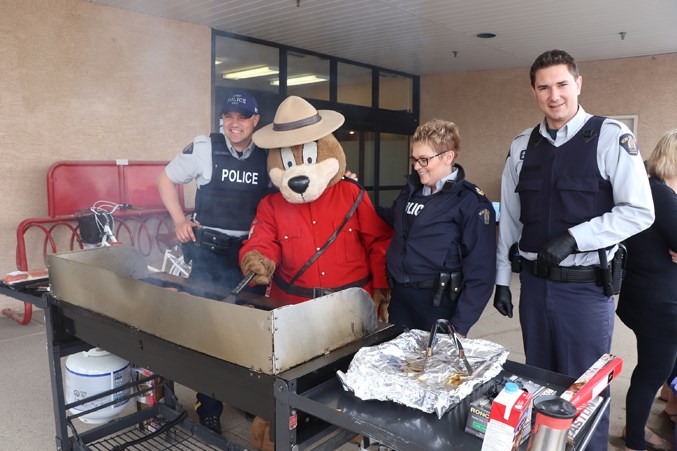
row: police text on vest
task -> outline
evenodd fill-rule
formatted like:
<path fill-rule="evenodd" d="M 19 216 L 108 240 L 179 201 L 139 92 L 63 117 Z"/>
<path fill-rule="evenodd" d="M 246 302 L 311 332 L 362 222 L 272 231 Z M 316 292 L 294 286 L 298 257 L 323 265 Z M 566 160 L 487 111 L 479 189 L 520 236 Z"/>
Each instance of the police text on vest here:
<path fill-rule="evenodd" d="M 258 184 L 258 178 L 259 174 L 255 172 L 233 170 L 223 169 L 221 181 L 228 181 L 236 183 L 240 183 L 256 185 Z"/>

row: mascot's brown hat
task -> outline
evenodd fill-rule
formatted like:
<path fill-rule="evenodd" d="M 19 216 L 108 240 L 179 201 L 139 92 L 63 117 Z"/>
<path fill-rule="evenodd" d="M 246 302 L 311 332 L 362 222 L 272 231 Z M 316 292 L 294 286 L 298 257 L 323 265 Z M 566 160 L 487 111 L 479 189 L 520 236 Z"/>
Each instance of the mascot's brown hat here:
<path fill-rule="evenodd" d="M 329 110 L 316 110 L 312 105 L 302 98 L 297 96 L 289 96 L 278 107 L 273 123 L 266 126 L 254 133 L 252 138 L 257 147 L 269 149 L 274 148 L 290 147 L 315 141 L 335 131 L 344 123 L 345 119 L 343 115 L 335 111 Z"/>

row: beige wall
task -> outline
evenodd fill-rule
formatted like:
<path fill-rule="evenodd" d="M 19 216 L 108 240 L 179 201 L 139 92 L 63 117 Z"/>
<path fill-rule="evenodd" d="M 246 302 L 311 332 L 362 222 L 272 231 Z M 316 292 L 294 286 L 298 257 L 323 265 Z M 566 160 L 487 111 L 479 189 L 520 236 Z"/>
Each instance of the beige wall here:
<path fill-rule="evenodd" d="M 453 121 L 459 125 L 462 138 L 462 148 L 458 161 L 466 169 L 468 179 L 479 185 L 492 200 L 498 201 L 500 196 L 500 178 L 503 164 L 513 137 L 526 128 L 536 125 L 542 118 L 532 96 L 529 78 L 529 67 L 517 69 L 434 75 L 421 77 L 421 121 L 436 117 Z M 582 93 L 578 101 L 590 114 L 609 115 L 638 115 L 637 136 L 643 158 L 647 158 L 661 135 L 669 129 L 677 127 L 677 70 L 677 53 L 655 56 L 579 63 L 579 69 L 583 78 Z"/>
<path fill-rule="evenodd" d="M 210 132 L 211 78 L 210 72 L 211 32 L 208 28 L 136 14 L 79 0 L 1 0 L 0 5 L 0 58 L 3 68 L 0 78 L 0 145 L 2 174 L 0 187 L 3 197 L 0 219 L 0 274 L 15 270 L 16 226 L 25 218 L 47 216 L 46 173 L 52 163 L 62 160 L 169 160 L 196 135 Z"/>

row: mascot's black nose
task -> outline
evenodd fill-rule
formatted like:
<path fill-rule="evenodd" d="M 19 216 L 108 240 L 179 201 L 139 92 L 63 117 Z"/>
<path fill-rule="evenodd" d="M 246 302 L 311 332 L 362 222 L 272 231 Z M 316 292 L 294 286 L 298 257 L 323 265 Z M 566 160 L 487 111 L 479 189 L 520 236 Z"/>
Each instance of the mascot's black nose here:
<path fill-rule="evenodd" d="M 306 176 L 296 176 L 289 179 L 288 184 L 289 188 L 293 191 L 299 194 L 303 194 L 307 189 L 309 185 L 309 178 Z"/>

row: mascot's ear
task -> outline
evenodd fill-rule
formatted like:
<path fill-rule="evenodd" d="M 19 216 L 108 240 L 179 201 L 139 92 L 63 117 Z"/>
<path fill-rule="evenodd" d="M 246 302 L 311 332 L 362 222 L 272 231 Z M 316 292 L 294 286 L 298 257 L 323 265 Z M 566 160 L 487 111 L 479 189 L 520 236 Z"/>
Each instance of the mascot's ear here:
<path fill-rule="evenodd" d="M 344 152 L 342 146 L 332 134 L 326 136 L 321 138 L 317 141 L 318 149 L 318 153 L 317 160 L 318 162 L 333 158 L 337 160 L 339 164 L 338 170 L 334 177 L 329 181 L 328 186 L 331 186 L 337 183 L 343 176 L 346 170 L 346 161 Z"/>
<path fill-rule="evenodd" d="M 271 169 L 276 168 L 284 170 L 282 161 L 281 156 L 281 148 L 275 148 L 273 149 L 269 149 L 268 154 L 267 163 L 267 167 L 269 173 Z"/>

